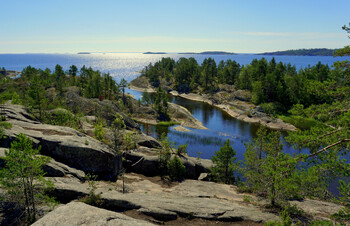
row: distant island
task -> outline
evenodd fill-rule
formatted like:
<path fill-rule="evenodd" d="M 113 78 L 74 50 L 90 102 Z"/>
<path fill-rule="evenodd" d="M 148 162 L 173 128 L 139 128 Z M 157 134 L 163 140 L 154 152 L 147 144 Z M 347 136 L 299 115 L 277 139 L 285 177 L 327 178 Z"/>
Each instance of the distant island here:
<path fill-rule="evenodd" d="M 192 52 L 187 52 L 177 53 L 180 54 L 193 54 L 208 55 L 236 55 L 236 54 L 232 52 L 218 51 L 206 51 L 198 53 Z"/>
<path fill-rule="evenodd" d="M 89 52 L 79 52 L 76 54 L 92 54 Z"/>
<path fill-rule="evenodd" d="M 168 54 L 165 52 L 145 52 L 142 54 Z"/>
<path fill-rule="evenodd" d="M 316 49 L 306 49 L 288 50 L 284 51 L 268 52 L 257 54 L 260 55 L 279 55 L 298 56 L 333 56 L 333 55 L 336 50 L 337 49 L 318 48 L 314 48 Z"/>

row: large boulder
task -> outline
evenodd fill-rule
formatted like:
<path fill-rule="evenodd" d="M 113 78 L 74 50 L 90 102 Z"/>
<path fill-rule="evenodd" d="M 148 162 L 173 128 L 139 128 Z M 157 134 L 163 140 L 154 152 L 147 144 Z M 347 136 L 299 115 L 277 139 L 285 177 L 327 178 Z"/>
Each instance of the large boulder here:
<path fill-rule="evenodd" d="M 31 138 L 35 146 L 41 146 L 41 154 L 49 156 L 53 158 L 57 161 L 65 164 L 73 168 L 99 175 L 102 178 L 114 179 L 118 175 L 121 164 L 121 156 L 116 154 L 110 147 L 95 139 L 71 128 L 67 127 L 57 126 L 45 124 L 30 119 L 23 106 L 17 105 L 4 105 L 5 112 L 8 122 L 12 124 L 12 128 L 4 130 L 7 137 L 4 140 L 3 147 L 9 147 L 11 142 L 15 140 L 17 135 L 22 133 Z"/>
<path fill-rule="evenodd" d="M 150 148 L 160 148 L 161 146 L 161 145 L 158 140 L 150 136 L 145 135 L 144 133 L 140 133 L 135 135 L 136 143 L 140 146 L 142 146 Z"/>
<path fill-rule="evenodd" d="M 62 163 L 58 162 L 51 158 L 50 162 L 46 164 L 42 167 L 45 173 L 45 176 L 50 177 L 57 177 L 72 176 L 77 178 L 82 181 L 86 180 L 85 179 L 85 174 L 83 171 L 72 168 Z"/>
<path fill-rule="evenodd" d="M 68 204 L 57 208 L 33 224 L 33 226 L 42 226 L 46 225 L 55 226 L 55 225 L 59 226 L 63 225 L 67 226 L 72 225 L 84 225 L 88 226 L 101 225 L 123 225 L 127 226 L 128 225 L 132 226 L 137 225 L 143 226 L 144 225 L 154 225 L 145 221 L 132 218 L 120 213 L 115 212 L 106 210 L 91 206 L 81 202 L 72 202 Z"/>

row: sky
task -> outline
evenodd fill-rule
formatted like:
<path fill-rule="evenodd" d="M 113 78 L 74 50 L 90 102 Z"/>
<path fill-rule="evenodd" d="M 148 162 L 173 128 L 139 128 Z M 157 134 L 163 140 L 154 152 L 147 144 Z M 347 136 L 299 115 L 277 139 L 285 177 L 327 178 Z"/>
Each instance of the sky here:
<path fill-rule="evenodd" d="M 0 0 L 1 9 L 0 18 L 0 53 L 74 53 L 83 51 L 92 52 L 143 52 L 148 51 L 181 52 L 224 51 L 239 53 L 257 53 L 290 49 L 309 48 L 339 48 L 350 44 L 350 40 L 347 33 L 340 28 L 344 25 L 348 25 L 350 21 L 350 0 L 211 0 L 89 0 Z"/>

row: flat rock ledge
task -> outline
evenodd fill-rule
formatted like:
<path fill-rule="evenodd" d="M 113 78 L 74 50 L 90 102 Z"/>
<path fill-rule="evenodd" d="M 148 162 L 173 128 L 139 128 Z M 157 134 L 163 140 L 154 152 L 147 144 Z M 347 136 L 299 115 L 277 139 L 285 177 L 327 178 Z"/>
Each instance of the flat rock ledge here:
<path fill-rule="evenodd" d="M 90 226 L 101 225 L 123 225 L 128 226 L 141 225 L 139 226 L 148 225 L 154 225 L 149 222 L 132 218 L 120 213 L 115 212 L 91 206 L 81 202 L 72 202 L 65 205 L 57 208 L 43 217 L 33 224 L 33 226 L 60 226 L 64 225 L 66 226 L 73 225 L 71 226 L 82 225 Z"/>
<path fill-rule="evenodd" d="M 257 204 L 249 203 L 244 201 L 246 194 L 239 194 L 235 186 L 210 182 L 191 180 L 186 180 L 171 187 L 164 187 L 153 182 L 146 177 L 141 177 L 136 174 L 126 174 L 126 185 L 128 193 L 120 193 L 121 180 L 115 183 L 108 183 L 100 181 L 96 184 L 97 188 L 96 193 L 101 195 L 103 202 L 102 208 L 119 212 L 134 210 L 158 221 L 172 221 L 181 218 L 196 218 L 208 220 L 235 222 L 250 222 L 261 223 L 280 219 L 275 213 L 267 212 Z M 89 193 L 87 181 L 84 184 L 73 178 L 53 178 L 55 189 L 53 195 L 57 197 L 62 203 L 68 203 L 75 199 L 85 196 Z M 330 214 L 334 213 L 340 210 L 342 206 L 336 204 L 314 200 L 306 200 L 300 201 L 292 201 L 291 204 L 295 204 L 307 213 L 313 215 L 315 219 L 329 219 Z M 249 195 L 254 200 L 258 200 L 256 196 Z"/>

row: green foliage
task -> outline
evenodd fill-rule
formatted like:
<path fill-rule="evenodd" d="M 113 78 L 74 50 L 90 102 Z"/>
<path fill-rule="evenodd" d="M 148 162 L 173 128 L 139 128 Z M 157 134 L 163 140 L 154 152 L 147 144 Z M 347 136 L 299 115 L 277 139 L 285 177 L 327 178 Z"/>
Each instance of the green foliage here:
<path fill-rule="evenodd" d="M 178 156 L 173 156 L 167 163 L 167 167 L 169 174 L 170 178 L 173 180 L 179 180 L 183 179 L 184 175 L 185 175 L 186 169 L 182 162 L 181 161 Z"/>
<path fill-rule="evenodd" d="M 266 196 L 270 199 L 270 203 L 274 206 L 283 204 L 288 199 L 300 197 L 300 186 L 302 179 L 298 167 L 299 161 L 295 158 L 282 152 L 283 146 L 280 140 L 280 132 L 272 132 L 268 134 L 265 128 L 260 128 L 257 133 L 258 137 L 252 140 L 250 143 L 246 144 L 246 148 L 243 173 L 246 178 L 246 186 L 250 186 L 255 193 Z"/>
<path fill-rule="evenodd" d="M 210 169 L 212 175 L 215 179 L 215 180 L 223 182 L 227 184 L 232 184 L 235 180 L 234 174 L 238 166 L 235 162 L 237 158 L 236 156 L 236 152 L 232 147 L 230 144 L 230 140 L 228 139 L 225 143 L 223 147 L 220 147 L 220 150 L 215 152 L 215 154 L 211 159 L 215 165 Z"/>
<path fill-rule="evenodd" d="M 343 180 L 340 180 L 339 183 L 339 190 L 340 196 L 339 198 L 342 203 L 349 208 L 350 208 L 350 182 L 347 182 Z"/>
<path fill-rule="evenodd" d="M 264 112 L 270 115 L 276 115 L 281 112 L 283 112 L 283 108 L 280 103 L 276 102 L 272 103 L 271 102 L 269 103 L 263 103 L 259 105 L 263 108 Z"/>
<path fill-rule="evenodd" d="M 51 201 L 53 201 L 44 193 L 53 187 L 52 183 L 44 178 L 44 173 L 41 166 L 49 162 L 49 157 L 39 156 L 39 150 L 32 147 L 32 142 L 29 138 L 22 134 L 17 136 L 17 141 L 12 142 L 11 147 L 8 152 L 5 152 L 5 158 L 6 166 L 0 170 L 0 183 L 6 192 L 6 197 L 9 201 L 17 203 L 19 206 L 24 208 L 28 223 L 35 221 L 37 209 L 37 205 Z"/>
<path fill-rule="evenodd" d="M 345 207 L 343 208 L 336 213 L 335 213 L 331 215 L 331 219 L 336 220 L 334 221 L 338 222 L 343 225 L 348 225 L 346 224 L 350 223 L 350 209 L 349 207 Z"/>
<path fill-rule="evenodd" d="M 251 203 L 253 201 L 251 196 L 247 195 L 244 195 L 243 197 L 243 201 L 249 203 Z"/>
<path fill-rule="evenodd" d="M 26 102 L 27 106 L 31 109 L 33 113 L 39 113 L 39 119 L 43 119 L 43 112 L 46 108 L 48 101 L 48 100 L 45 95 L 45 88 L 41 83 L 39 78 L 37 75 L 33 75 L 32 79 L 30 81 L 29 86 L 27 92 L 28 97 L 28 101 Z"/>
<path fill-rule="evenodd" d="M 158 88 L 156 92 L 156 95 L 154 103 L 154 106 L 153 106 L 156 111 L 158 115 L 158 119 L 161 121 L 169 121 L 170 119 L 169 115 L 168 114 L 168 99 L 166 93 L 161 89 L 163 88 L 159 87 Z"/>
<path fill-rule="evenodd" d="M 350 182 L 348 182 L 348 183 L 343 180 L 340 180 L 339 183 L 339 190 L 340 194 L 339 199 L 344 206 L 343 208 L 336 213 L 332 214 L 331 217 L 334 220 L 342 224 L 350 223 Z"/>
<path fill-rule="evenodd" d="M 6 138 L 4 131 L 4 129 L 8 129 L 12 128 L 12 124 L 8 122 L 4 121 L 0 121 L 0 142 L 2 138 Z"/>
<path fill-rule="evenodd" d="M 74 114 L 68 110 L 60 108 L 56 108 L 58 109 L 55 109 L 50 112 L 46 112 L 43 117 L 43 122 L 48 124 L 55 125 L 73 127 L 71 128 L 79 129 L 80 125 L 80 115 L 78 114 Z"/>
<path fill-rule="evenodd" d="M 204 59 L 202 65 L 198 65 L 195 59 L 180 58 L 177 62 L 170 67 L 163 68 L 165 62 L 171 61 L 169 58 L 164 58 L 160 61 L 149 65 L 143 70 L 142 76 L 148 77 L 154 87 L 158 87 L 162 78 L 166 77 L 166 81 L 171 87 L 180 92 L 215 93 L 219 84 L 226 84 L 233 85 L 237 88 L 252 91 L 252 102 L 256 104 L 264 104 L 264 108 L 266 112 L 274 114 L 288 111 L 294 104 L 301 104 L 307 107 L 313 104 L 330 103 L 344 93 L 346 87 L 344 82 L 350 83 L 346 75 L 344 67 L 350 67 L 338 64 L 335 70 L 331 69 L 328 65 L 324 65 L 319 62 L 317 65 L 304 68 L 297 71 L 296 67 L 289 64 L 277 63 L 273 57 L 269 63 L 265 58 L 259 60 L 255 59 L 248 65 L 241 66 L 233 60 L 222 61 L 217 65 L 212 58 Z"/>
<path fill-rule="evenodd" d="M 176 154 L 180 156 L 181 155 L 187 154 L 187 146 L 189 145 L 185 144 L 181 144 L 183 145 L 179 145 L 176 151 Z"/>
<path fill-rule="evenodd" d="M 115 118 L 113 122 L 112 123 L 113 127 L 117 128 L 118 129 L 125 129 L 126 127 L 125 122 L 124 124 L 124 119 L 122 115 L 118 113 L 116 113 L 115 116 Z"/>
<path fill-rule="evenodd" d="M 95 206 L 100 207 L 102 206 L 104 202 L 103 201 L 100 194 L 96 194 L 96 188 L 97 190 L 96 181 L 97 177 L 96 175 L 88 174 L 85 177 L 86 180 L 88 184 L 88 188 L 89 194 L 81 200 L 84 202 L 84 203 Z"/>
<path fill-rule="evenodd" d="M 312 226 L 334 226 L 334 223 L 332 221 L 324 220 L 314 220 L 316 221 L 311 221 L 309 225 Z"/>
<path fill-rule="evenodd" d="M 166 127 L 170 126 L 179 125 L 180 123 L 173 121 L 160 121 L 158 124 L 158 126 L 166 126 Z"/>
<path fill-rule="evenodd" d="M 124 119 L 122 115 L 118 113 L 115 114 L 115 119 L 113 120 L 111 128 L 113 133 L 113 143 L 112 148 L 113 148 L 115 152 L 120 153 L 119 146 L 122 140 L 120 134 L 121 134 L 120 131 L 126 128 L 126 126 L 124 122 Z"/>
<path fill-rule="evenodd" d="M 171 153 L 173 142 L 170 142 L 168 138 L 164 133 L 161 136 L 161 141 L 162 147 L 163 148 L 159 149 L 158 155 L 159 167 L 160 173 L 162 176 L 168 173 L 168 163 L 171 157 Z"/>
<path fill-rule="evenodd" d="M 141 103 L 142 102 L 144 104 L 151 104 L 152 102 L 150 95 L 148 92 L 144 91 L 142 95 Z"/>
<path fill-rule="evenodd" d="M 12 102 L 10 103 L 15 104 L 21 104 L 21 101 L 18 94 L 15 92 L 14 92 L 12 96 Z"/>
<path fill-rule="evenodd" d="M 94 129 L 93 131 L 95 138 L 101 141 L 105 140 L 104 139 L 105 131 L 103 127 L 103 123 L 102 122 L 98 122 L 94 125 Z"/>
<path fill-rule="evenodd" d="M 267 222 L 263 225 L 267 226 L 266 225 L 276 226 L 276 225 L 280 226 L 284 226 L 301 225 L 301 222 L 299 221 L 295 224 L 293 223 L 293 219 L 300 217 L 305 213 L 302 210 L 298 209 L 296 205 L 292 205 L 288 204 L 286 206 L 285 205 L 281 211 L 280 210 L 279 216 L 282 221 L 271 221 Z"/>
<path fill-rule="evenodd" d="M 127 131 L 124 135 L 124 141 L 126 150 L 131 150 L 136 148 L 135 136 L 133 132 L 131 132 Z"/>
<path fill-rule="evenodd" d="M 312 118 L 308 118 L 300 116 L 295 116 L 291 115 L 293 116 L 279 116 L 279 118 L 283 120 L 285 122 L 289 123 L 293 125 L 299 129 L 303 130 L 307 130 L 321 123 Z"/>

